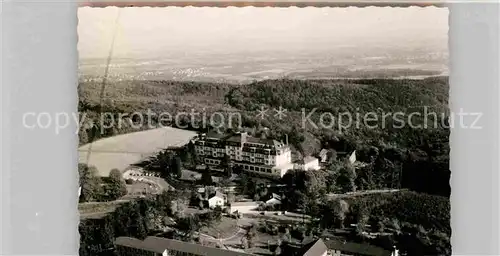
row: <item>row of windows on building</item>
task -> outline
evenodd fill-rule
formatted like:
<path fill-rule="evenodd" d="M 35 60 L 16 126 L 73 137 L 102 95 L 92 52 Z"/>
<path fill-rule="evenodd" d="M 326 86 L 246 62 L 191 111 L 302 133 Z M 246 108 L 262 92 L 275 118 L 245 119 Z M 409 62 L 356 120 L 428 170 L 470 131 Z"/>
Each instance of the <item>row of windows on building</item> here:
<path fill-rule="evenodd" d="M 117 246 L 117 249 L 118 255 L 123 256 L 161 256 L 164 254 L 162 253 L 157 253 L 150 251 L 146 250 L 127 247 L 119 246 Z M 166 255 L 171 256 L 199 256 L 199 254 L 196 254 L 185 252 L 174 250 L 169 249 Z"/>
<path fill-rule="evenodd" d="M 206 158 L 205 161 L 206 165 L 207 164 L 219 165 L 221 161 L 219 160 L 210 159 Z"/>
<path fill-rule="evenodd" d="M 272 158 L 268 159 L 253 157 L 243 157 L 237 156 L 239 157 L 230 157 L 230 159 L 237 161 L 242 161 L 259 164 L 273 165 L 275 164 L 275 160 Z M 222 157 L 222 155 L 214 154 L 210 157 L 218 158 Z M 219 160 L 219 163 L 213 163 L 215 164 L 219 164 L 220 162 Z"/>
<path fill-rule="evenodd" d="M 236 166 L 238 166 L 247 171 L 253 171 L 265 173 L 273 173 L 273 170 L 270 168 L 256 166 L 241 164 L 236 164 Z M 219 165 L 221 161 L 220 160 L 210 159 L 206 158 L 205 161 L 206 164 Z"/>
<path fill-rule="evenodd" d="M 134 248 L 122 246 L 117 246 L 117 254 L 121 256 L 155 256 L 162 255 L 151 251 L 150 251 Z"/>
<path fill-rule="evenodd" d="M 237 155 L 236 156 L 242 155 L 245 156 L 249 156 L 262 157 L 260 158 L 267 157 L 271 157 L 275 155 L 262 154 L 258 153 L 246 152 L 242 152 L 238 150 L 230 150 L 226 151 L 217 149 L 213 149 L 208 147 L 204 148 L 197 148 L 196 150 L 198 154 L 202 155 L 206 154 L 207 155 L 218 155 L 222 156 L 226 153 L 231 156 Z"/>
<path fill-rule="evenodd" d="M 255 163 L 259 163 L 272 165 L 276 162 L 273 156 L 266 157 L 259 155 L 245 154 L 244 153 L 242 157 L 240 154 L 231 154 L 229 155 L 230 159 L 238 161 L 245 161 Z M 213 153 L 202 151 L 201 150 L 197 152 L 198 155 L 203 156 L 210 156 L 215 158 L 219 158 L 224 157 L 224 153 L 211 152 Z"/>
<path fill-rule="evenodd" d="M 265 173 L 273 173 L 273 170 L 270 168 L 261 167 L 249 165 L 245 165 L 241 164 L 239 165 L 243 170 L 252 171 L 253 171 Z"/>
<path fill-rule="evenodd" d="M 253 153 L 259 153 L 267 155 L 272 154 L 281 154 L 285 152 L 287 150 L 284 148 L 276 149 L 270 146 L 265 148 L 252 146 L 248 146 L 246 143 L 243 147 L 237 146 L 220 146 L 207 143 L 208 144 L 201 143 L 197 143 L 197 148 L 203 148 L 206 150 L 212 150 L 217 152 L 234 151 L 241 151 Z"/>

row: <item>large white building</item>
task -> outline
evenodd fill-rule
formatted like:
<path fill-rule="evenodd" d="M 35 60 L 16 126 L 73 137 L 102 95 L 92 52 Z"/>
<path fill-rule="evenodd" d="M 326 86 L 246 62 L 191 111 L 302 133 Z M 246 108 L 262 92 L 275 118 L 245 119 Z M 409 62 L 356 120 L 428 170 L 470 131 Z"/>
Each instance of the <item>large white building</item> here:
<path fill-rule="evenodd" d="M 198 158 L 199 156 L 206 165 L 219 166 L 225 155 L 228 155 L 234 166 L 240 167 L 242 170 L 272 177 L 281 177 L 289 170 L 294 168 L 291 158 L 291 151 L 289 146 L 282 142 L 276 140 L 262 139 L 252 137 L 246 133 L 238 133 L 229 135 L 212 132 L 200 135 L 194 139 L 195 148 Z"/>

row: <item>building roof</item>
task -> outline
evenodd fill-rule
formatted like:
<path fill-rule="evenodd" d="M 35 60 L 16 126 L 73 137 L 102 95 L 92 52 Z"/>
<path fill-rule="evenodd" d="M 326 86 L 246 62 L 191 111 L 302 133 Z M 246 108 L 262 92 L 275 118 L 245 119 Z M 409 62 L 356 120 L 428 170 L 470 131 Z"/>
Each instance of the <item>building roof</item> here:
<path fill-rule="evenodd" d="M 303 160 L 298 161 L 298 163 L 303 164 L 305 164 L 318 160 L 318 159 L 312 156 L 307 156 L 302 159 Z"/>
<path fill-rule="evenodd" d="M 287 146 L 282 142 L 271 139 L 266 139 L 253 137 L 249 135 L 245 132 L 241 133 L 226 134 L 215 131 L 211 131 L 206 133 L 204 137 L 210 140 L 216 140 L 222 142 L 230 142 L 243 144 L 247 143 L 254 144 L 259 144 L 266 148 L 272 148 L 277 149 Z"/>
<path fill-rule="evenodd" d="M 337 240 L 325 240 L 324 243 L 328 249 L 341 250 L 339 251 L 345 252 L 363 255 L 370 256 L 391 256 L 392 252 L 379 247 L 367 244 L 362 244 L 349 242 L 345 242 Z"/>
<path fill-rule="evenodd" d="M 149 236 L 143 241 L 134 238 L 126 237 L 119 237 L 115 240 L 115 244 L 117 245 L 140 249 L 157 253 L 162 253 L 166 250 L 173 250 L 197 255 L 204 256 L 248 256 L 252 254 L 250 254 L 239 252 L 227 250 L 204 246 L 197 244 L 184 242 L 182 241 L 163 238 L 159 237 Z"/>
<path fill-rule="evenodd" d="M 228 140 L 226 141 L 235 142 L 241 143 L 242 141 L 242 136 L 241 134 L 237 134 L 232 136 L 226 139 Z"/>
<path fill-rule="evenodd" d="M 281 200 L 281 196 L 277 195 L 279 194 L 273 193 L 272 194 L 272 198 L 279 200 Z"/>
<path fill-rule="evenodd" d="M 304 158 L 304 162 L 306 162 L 306 163 L 318 160 L 316 157 L 311 156 L 307 156 Z"/>
<path fill-rule="evenodd" d="M 208 131 L 210 132 L 206 133 L 206 137 L 208 138 L 215 139 L 223 139 L 227 136 L 223 133 L 219 133 L 215 131 Z"/>
<path fill-rule="evenodd" d="M 143 245 L 143 241 L 140 240 L 135 238 L 129 237 L 119 237 L 115 239 L 115 245 L 129 247 L 137 249 L 142 249 L 147 250 L 147 248 Z"/>
<path fill-rule="evenodd" d="M 322 239 L 318 239 L 316 240 L 311 242 L 305 245 L 302 249 L 303 250 L 301 254 L 303 256 L 320 256 L 324 254 L 327 250 L 328 249 Z"/>
<path fill-rule="evenodd" d="M 219 197 L 219 198 L 223 199 L 227 196 L 226 195 L 219 191 L 217 191 L 209 197 L 209 200 L 215 197 Z"/>
<path fill-rule="evenodd" d="M 327 157 L 328 151 L 328 149 L 323 149 L 319 152 L 319 156 L 323 158 L 323 157 Z"/>
<path fill-rule="evenodd" d="M 249 136 L 246 137 L 246 142 L 250 143 L 261 144 L 272 147 L 279 148 L 286 146 L 284 143 L 277 140 L 271 139 L 258 138 Z"/>

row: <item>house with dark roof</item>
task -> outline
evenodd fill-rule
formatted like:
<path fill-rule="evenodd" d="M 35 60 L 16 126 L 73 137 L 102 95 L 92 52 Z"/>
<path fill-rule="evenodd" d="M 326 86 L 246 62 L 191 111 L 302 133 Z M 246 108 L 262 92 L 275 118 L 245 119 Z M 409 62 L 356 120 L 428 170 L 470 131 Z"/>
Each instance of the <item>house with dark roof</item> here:
<path fill-rule="evenodd" d="M 288 243 L 283 243 L 281 246 L 281 255 L 286 256 L 327 256 L 328 250 L 322 239 L 314 239 L 310 237 L 305 237 L 300 243 L 296 243 L 292 242 Z"/>
<path fill-rule="evenodd" d="M 297 256 L 398 256 L 398 251 L 396 250 L 391 251 L 378 247 L 372 245 L 364 244 L 335 240 L 314 239 L 307 237 L 298 245 L 291 244 L 286 246 L 288 248 L 284 248 L 284 255 Z"/>
<path fill-rule="evenodd" d="M 329 158 L 335 158 L 331 160 L 342 159 L 346 159 L 352 164 L 353 164 L 357 163 L 356 152 L 356 150 L 350 151 L 336 151 L 333 149 L 328 149 L 324 148 L 318 153 L 319 161 L 322 164 L 327 164 L 331 159 Z"/>
<path fill-rule="evenodd" d="M 307 244 L 302 248 L 303 252 L 299 255 L 306 256 L 327 256 L 328 254 L 328 249 L 322 239 L 318 239 L 316 240 L 311 242 Z"/>
<path fill-rule="evenodd" d="M 318 156 L 319 156 L 320 163 L 324 164 L 325 163 L 330 159 L 328 159 L 329 155 L 329 152 L 331 152 L 327 149 L 323 149 L 319 152 Z"/>
<path fill-rule="evenodd" d="M 277 205 L 281 204 L 281 196 L 277 195 L 279 194 L 272 193 L 268 200 L 266 201 L 265 202 L 266 205 Z"/>
<path fill-rule="evenodd" d="M 241 252 L 222 249 L 211 247 L 203 246 L 199 244 L 189 243 L 177 240 L 151 236 L 144 240 L 128 237 L 118 237 L 115 241 L 116 252 L 118 256 L 168 256 L 176 255 L 191 256 L 250 256 L 251 254 Z"/>
<path fill-rule="evenodd" d="M 344 241 L 336 240 L 325 240 L 324 243 L 326 246 L 328 251 L 328 255 L 335 256 L 398 256 L 398 252 L 395 248 L 392 252 L 383 248 L 367 244 L 363 244 Z"/>

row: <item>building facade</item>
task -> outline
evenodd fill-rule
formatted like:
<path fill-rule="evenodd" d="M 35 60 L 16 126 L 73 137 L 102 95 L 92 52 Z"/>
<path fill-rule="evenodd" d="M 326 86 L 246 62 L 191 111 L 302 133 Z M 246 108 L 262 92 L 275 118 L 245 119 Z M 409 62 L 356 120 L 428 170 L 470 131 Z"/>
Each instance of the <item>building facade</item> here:
<path fill-rule="evenodd" d="M 145 240 L 141 240 L 129 237 L 118 237 L 115 241 L 116 254 L 119 256 L 191 256 L 251 256 L 252 254 L 216 248 L 204 246 L 197 244 L 184 242 L 182 241 L 163 238 L 159 237 L 149 236 Z"/>
<path fill-rule="evenodd" d="M 234 166 L 241 168 L 242 170 L 272 177 L 282 177 L 288 170 L 293 169 L 293 165 L 291 161 L 291 151 L 289 146 L 284 143 L 275 140 L 263 139 L 252 137 L 246 133 L 237 133 L 228 135 L 211 132 L 206 134 L 201 134 L 193 140 L 197 156 L 204 163 L 211 166 L 220 166 L 226 154 Z"/>

